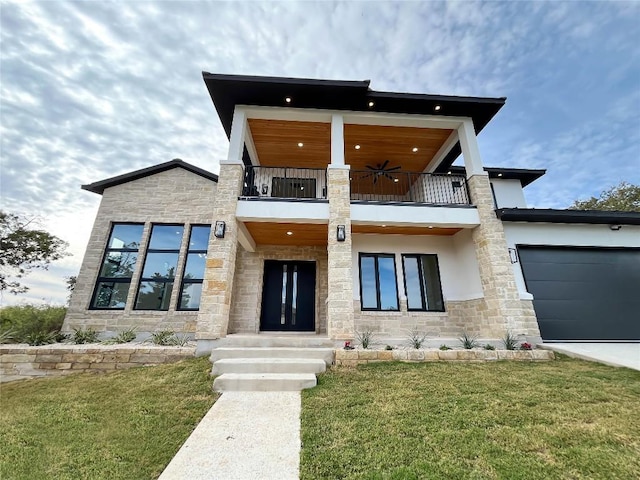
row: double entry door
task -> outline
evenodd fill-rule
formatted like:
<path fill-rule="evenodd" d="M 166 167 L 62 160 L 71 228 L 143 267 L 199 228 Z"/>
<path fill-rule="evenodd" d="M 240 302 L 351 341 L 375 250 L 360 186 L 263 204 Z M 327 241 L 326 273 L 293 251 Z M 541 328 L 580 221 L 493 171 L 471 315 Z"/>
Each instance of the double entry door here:
<path fill-rule="evenodd" d="M 315 297 L 316 267 L 315 262 L 307 261 L 285 261 L 265 260 L 264 271 L 262 303 L 260 327 L 262 331 L 315 331 Z"/>

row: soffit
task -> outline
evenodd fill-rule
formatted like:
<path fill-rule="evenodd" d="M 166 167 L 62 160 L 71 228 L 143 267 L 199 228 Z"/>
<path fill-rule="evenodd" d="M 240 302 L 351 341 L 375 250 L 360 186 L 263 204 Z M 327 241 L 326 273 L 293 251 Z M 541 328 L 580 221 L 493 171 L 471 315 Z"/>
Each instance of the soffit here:
<path fill-rule="evenodd" d="M 327 246 L 328 226 L 325 224 L 280 223 L 260 222 L 245 222 L 245 226 L 253 238 L 256 244 L 261 245 L 311 246 Z M 292 232 L 292 235 L 287 235 L 287 232 Z"/>
<path fill-rule="evenodd" d="M 352 224 L 352 234 L 383 234 L 406 235 L 439 235 L 450 236 L 455 234 L 462 230 L 459 228 L 440 228 L 436 227 L 432 228 L 425 227 L 389 226 L 382 227 L 381 225 L 364 225 Z"/>

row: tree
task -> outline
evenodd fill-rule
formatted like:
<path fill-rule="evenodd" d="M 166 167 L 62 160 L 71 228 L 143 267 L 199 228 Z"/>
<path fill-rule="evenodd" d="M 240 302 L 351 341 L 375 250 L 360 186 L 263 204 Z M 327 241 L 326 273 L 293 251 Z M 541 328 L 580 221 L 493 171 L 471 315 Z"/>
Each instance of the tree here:
<path fill-rule="evenodd" d="M 32 228 L 35 220 L 0 211 L 0 291 L 8 291 L 14 294 L 25 293 L 29 288 L 18 281 L 35 269 L 47 269 L 50 263 L 67 255 L 66 250 L 68 243 L 43 230 Z"/>
<path fill-rule="evenodd" d="M 576 210 L 595 210 L 640 212 L 640 185 L 635 185 L 622 181 L 621 183 L 602 192 L 598 198 L 592 197 L 587 200 L 577 200 L 568 208 Z"/>

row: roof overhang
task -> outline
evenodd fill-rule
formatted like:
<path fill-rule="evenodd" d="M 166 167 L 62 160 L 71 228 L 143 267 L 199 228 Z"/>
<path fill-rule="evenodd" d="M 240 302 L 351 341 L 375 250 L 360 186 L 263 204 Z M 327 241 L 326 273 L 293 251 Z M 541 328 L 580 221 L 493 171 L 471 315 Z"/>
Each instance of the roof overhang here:
<path fill-rule="evenodd" d="M 630 225 L 640 225 L 640 212 L 605 211 L 585 210 L 536 209 L 503 208 L 496 210 L 496 215 L 503 221 L 544 223 L 587 224 Z"/>
<path fill-rule="evenodd" d="M 106 179 L 89 184 L 82 185 L 81 188 L 88 191 L 102 195 L 105 189 L 115 186 L 133 181 L 175 168 L 182 168 L 195 174 L 214 182 L 218 182 L 218 176 L 212 173 L 183 161 L 179 159 L 175 159 L 167 162 L 149 167 Z"/>
<path fill-rule="evenodd" d="M 522 187 L 524 187 L 543 176 L 546 172 L 546 169 L 525 169 L 509 168 L 485 167 L 484 170 L 488 173 L 489 178 L 504 179 L 515 179 L 521 182 Z M 459 174 L 463 175 L 467 173 L 464 166 L 452 166 L 448 169 L 454 174 Z"/>
<path fill-rule="evenodd" d="M 387 113 L 465 117 L 472 119 L 476 133 L 480 132 L 496 114 L 507 100 L 503 97 L 496 98 L 451 96 L 373 91 L 369 87 L 370 81 L 346 81 L 215 74 L 203 72 L 203 78 L 227 136 L 230 137 L 233 114 L 236 105 L 265 106 L 363 112 L 382 112 Z M 461 153 L 460 146 L 458 142 L 441 162 L 437 170 L 441 172 L 446 171 Z M 286 97 L 292 98 L 290 104 L 285 101 Z"/>

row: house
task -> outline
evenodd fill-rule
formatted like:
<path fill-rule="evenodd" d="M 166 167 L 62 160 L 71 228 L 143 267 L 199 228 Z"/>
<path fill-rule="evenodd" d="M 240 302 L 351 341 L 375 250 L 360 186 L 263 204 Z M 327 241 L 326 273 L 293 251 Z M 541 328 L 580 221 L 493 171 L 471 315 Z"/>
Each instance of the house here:
<path fill-rule="evenodd" d="M 210 350 L 218 339 L 234 333 L 305 332 L 339 342 L 353 339 L 357 331 L 373 330 L 380 337 L 400 339 L 413 329 L 440 338 L 456 338 L 464 332 L 486 339 L 499 339 L 508 331 L 531 342 L 562 340 L 640 340 L 640 296 L 640 213 L 528 209 L 522 189 L 545 174 L 544 170 L 484 168 L 476 137 L 505 104 L 505 99 L 380 92 L 369 89 L 369 82 L 257 77 L 203 73 L 204 80 L 230 143 L 217 175 L 176 160 L 83 186 L 103 196 L 63 328 L 90 327 L 105 333 L 133 327 L 142 333 L 163 329 L 194 333 L 200 351 Z M 451 165 L 462 154 L 464 168 Z"/>

